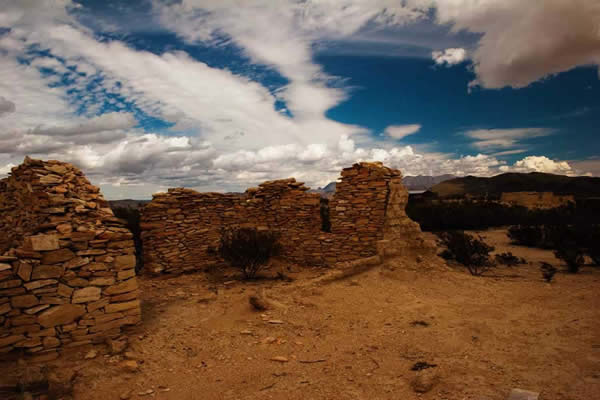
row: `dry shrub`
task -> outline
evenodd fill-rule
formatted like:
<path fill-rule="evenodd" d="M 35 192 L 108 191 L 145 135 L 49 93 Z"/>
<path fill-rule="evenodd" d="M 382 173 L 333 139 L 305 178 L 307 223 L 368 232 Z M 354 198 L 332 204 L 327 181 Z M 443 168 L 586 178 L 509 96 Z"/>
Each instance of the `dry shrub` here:
<path fill-rule="evenodd" d="M 471 274 L 475 276 L 479 276 L 495 265 L 490 259 L 489 253 L 495 249 L 491 246 L 487 245 L 480 237 L 477 238 L 471 235 L 458 231 L 451 231 L 440 234 L 443 244 L 448 248 L 440 255 L 445 258 L 454 260 L 461 264 L 465 265 Z"/>
<path fill-rule="evenodd" d="M 281 247 L 279 243 L 277 234 L 269 231 L 260 231 L 253 228 L 240 228 L 236 229 L 224 230 L 221 235 L 220 243 L 218 251 L 221 257 L 232 266 L 241 270 L 245 279 L 250 279 L 255 278 L 260 269 L 266 265 L 271 257 L 276 256 L 281 252 Z"/>

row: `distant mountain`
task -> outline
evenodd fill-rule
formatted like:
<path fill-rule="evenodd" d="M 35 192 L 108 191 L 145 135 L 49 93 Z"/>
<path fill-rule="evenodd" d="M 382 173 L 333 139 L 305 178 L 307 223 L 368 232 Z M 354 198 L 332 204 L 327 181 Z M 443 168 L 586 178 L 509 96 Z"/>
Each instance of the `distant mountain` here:
<path fill-rule="evenodd" d="M 463 197 L 467 195 L 475 197 L 486 197 L 490 198 L 499 197 L 502 192 L 551 192 L 555 194 L 570 195 L 580 198 L 600 197 L 600 177 L 572 177 L 543 173 L 533 172 L 531 173 L 507 173 L 488 178 L 471 176 L 456 178 L 437 184 L 429 190 L 439 197 Z"/>
<path fill-rule="evenodd" d="M 122 200 L 113 200 L 109 201 L 110 206 L 112 209 L 117 208 L 126 208 L 135 209 L 140 208 L 146 204 L 150 202 L 150 200 L 140 200 L 124 199 Z"/>
<path fill-rule="evenodd" d="M 442 175 L 438 176 L 409 176 L 403 177 L 403 183 L 408 191 L 424 191 L 441 182 L 455 178 L 455 175 Z M 311 192 L 319 193 L 324 197 L 331 198 L 335 192 L 336 188 L 336 182 L 331 182 L 324 187 L 313 190 Z"/>
<path fill-rule="evenodd" d="M 406 188 L 410 191 L 427 190 L 439 183 L 452 179 L 457 177 L 453 175 L 445 174 L 446 175 L 434 176 L 407 176 L 403 177 L 403 183 Z"/>

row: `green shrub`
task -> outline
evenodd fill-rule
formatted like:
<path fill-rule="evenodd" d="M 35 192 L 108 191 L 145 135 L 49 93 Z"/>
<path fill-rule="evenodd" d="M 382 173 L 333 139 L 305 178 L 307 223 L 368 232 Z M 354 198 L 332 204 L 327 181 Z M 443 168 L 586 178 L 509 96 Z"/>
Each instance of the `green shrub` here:
<path fill-rule="evenodd" d="M 471 274 L 475 276 L 479 276 L 495 265 L 490 259 L 489 253 L 495 249 L 491 246 L 487 245 L 480 237 L 478 238 L 460 231 L 451 231 L 439 234 L 443 243 L 448 248 L 440 255 L 445 258 L 454 260 L 461 264 L 465 265 Z"/>
<path fill-rule="evenodd" d="M 581 267 L 584 263 L 584 254 L 581 248 L 573 241 L 564 241 L 557 248 L 554 253 L 557 258 L 563 261 L 567 264 L 568 272 L 573 273 L 577 273 Z"/>
<path fill-rule="evenodd" d="M 266 231 L 261 231 L 251 228 L 241 228 L 237 229 L 225 230 L 222 232 L 218 251 L 219 255 L 232 266 L 241 270 L 246 279 L 250 279 L 255 278 L 259 270 L 268 262 L 271 257 L 276 256 L 280 253 L 281 247 L 278 241 L 278 235 L 272 232 Z"/>
<path fill-rule="evenodd" d="M 515 266 L 521 264 L 525 264 L 526 260 L 525 259 L 514 256 L 511 252 L 507 252 L 505 253 L 497 254 L 495 257 L 496 262 L 499 264 L 510 266 Z"/>

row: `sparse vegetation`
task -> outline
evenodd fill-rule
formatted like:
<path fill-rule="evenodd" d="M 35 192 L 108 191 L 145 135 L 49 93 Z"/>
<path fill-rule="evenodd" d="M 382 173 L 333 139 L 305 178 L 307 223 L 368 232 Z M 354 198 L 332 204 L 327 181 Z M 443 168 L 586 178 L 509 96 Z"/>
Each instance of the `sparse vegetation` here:
<path fill-rule="evenodd" d="M 549 283 L 553 280 L 554 275 L 556 274 L 557 270 L 555 267 L 548 263 L 544 262 L 542 262 L 540 269 L 544 280 Z"/>
<path fill-rule="evenodd" d="M 279 254 L 281 250 L 277 234 L 269 231 L 260 231 L 253 228 L 239 228 L 237 229 L 224 230 L 221 235 L 220 244 L 218 250 L 219 255 L 232 266 L 241 270 L 245 279 L 251 279 L 255 278 L 260 269 L 264 267 L 268 262 L 270 258 Z"/>
<path fill-rule="evenodd" d="M 491 246 L 487 245 L 480 237 L 478 238 L 460 231 L 451 231 L 440 234 L 443 244 L 448 248 L 440 255 L 444 258 L 454 260 L 459 263 L 465 265 L 471 274 L 475 276 L 479 276 L 495 265 L 490 258 L 489 253 L 495 249 Z"/>
<path fill-rule="evenodd" d="M 411 196 L 406 208 L 406 212 L 409 217 L 420 224 L 422 231 L 474 230 L 513 225 L 567 225 L 600 224 L 600 202 L 578 200 L 577 205 L 564 206 L 551 209 L 530 209 L 520 206 L 509 206 L 493 201 L 474 201 L 468 200 L 440 201 L 422 196 L 420 197 Z"/>
<path fill-rule="evenodd" d="M 584 263 L 584 255 L 582 249 L 578 246 L 576 242 L 567 240 L 560 243 L 554 253 L 557 258 L 563 261 L 567 264 L 568 272 L 571 273 L 575 273 L 579 272 L 580 268 Z"/>
<path fill-rule="evenodd" d="M 498 264 L 506 265 L 511 267 L 514 266 L 521 264 L 525 264 L 526 260 L 513 255 L 511 252 L 506 252 L 504 253 L 496 254 L 495 259 Z"/>

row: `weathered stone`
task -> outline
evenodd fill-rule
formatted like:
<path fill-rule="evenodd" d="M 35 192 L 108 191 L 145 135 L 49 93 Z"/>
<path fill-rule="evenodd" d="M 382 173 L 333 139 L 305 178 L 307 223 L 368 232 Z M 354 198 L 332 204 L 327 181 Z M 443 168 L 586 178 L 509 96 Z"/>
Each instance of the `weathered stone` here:
<path fill-rule="evenodd" d="M 44 253 L 42 257 L 42 264 L 54 264 L 71 260 L 71 259 L 75 258 L 75 254 L 70 250 L 66 248 L 62 248 L 64 249 L 60 249 Z"/>
<path fill-rule="evenodd" d="M 29 237 L 30 242 L 31 246 L 34 251 L 48 251 L 55 250 L 59 249 L 59 245 L 58 236 L 53 234 L 49 234 L 45 235 L 38 235 Z"/>
<path fill-rule="evenodd" d="M 13 336 L 1 337 L 0 338 L 0 348 L 14 344 L 23 340 L 25 340 L 25 336 L 21 335 L 11 335 Z"/>
<path fill-rule="evenodd" d="M 138 287 L 136 278 L 132 278 L 130 279 L 104 289 L 104 293 L 108 295 L 112 295 L 129 292 L 137 289 Z"/>
<path fill-rule="evenodd" d="M 32 280 L 41 279 L 58 278 L 62 276 L 64 271 L 63 267 L 59 265 L 41 265 L 34 268 L 31 277 Z"/>
<path fill-rule="evenodd" d="M 123 256 L 119 256 L 115 257 L 115 259 L 114 264 L 117 269 L 127 269 L 134 268 L 136 264 L 136 260 L 135 255 L 125 255 Z"/>
<path fill-rule="evenodd" d="M 101 298 L 101 289 L 97 287 L 91 286 L 81 289 L 75 290 L 72 299 L 72 303 L 83 303 L 96 301 Z"/>
<path fill-rule="evenodd" d="M 0 315 L 6 314 L 12 310 L 11 305 L 8 303 L 3 303 L 5 304 L 0 304 Z"/>
<path fill-rule="evenodd" d="M 46 286 L 53 285 L 58 283 L 58 281 L 54 279 L 47 279 L 43 280 L 39 280 L 28 282 L 23 285 L 27 290 L 32 291 L 39 288 Z"/>
<path fill-rule="evenodd" d="M 117 274 L 117 278 L 118 280 L 122 280 L 130 278 L 136 276 L 135 270 L 133 269 L 129 269 L 127 270 L 119 271 Z"/>
<path fill-rule="evenodd" d="M 59 339 L 55 337 L 48 336 L 43 338 L 42 343 L 45 349 L 46 348 L 54 348 L 59 346 L 61 342 L 60 341 Z"/>
<path fill-rule="evenodd" d="M 97 278 L 92 278 L 89 283 L 90 285 L 97 286 L 109 286 L 115 284 L 115 278 L 113 277 L 99 277 Z"/>
<path fill-rule="evenodd" d="M 35 314 L 50 307 L 50 304 L 42 304 L 37 306 L 24 310 L 25 313 L 31 315 Z"/>
<path fill-rule="evenodd" d="M 19 308 L 27 308 L 31 307 L 36 306 L 39 302 L 38 298 L 34 295 L 24 295 L 20 296 L 17 296 L 11 297 L 11 303 L 12 307 Z"/>
<path fill-rule="evenodd" d="M 76 257 L 64 263 L 63 265 L 65 269 L 73 269 L 81 267 L 85 265 L 89 264 L 90 261 L 89 258 L 80 257 Z"/>
<path fill-rule="evenodd" d="M 29 281 L 31 278 L 32 269 L 32 265 L 26 262 L 20 262 L 18 264 L 17 270 L 17 274 L 21 279 L 25 281 Z"/>
<path fill-rule="evenodd" d="M 46 328 L 61 325 L 69 324 L 85 314 L 86 310 L 84 306 L 71 304 L 60 305 L 54 306 L 38 315 L 37 319 L 40 324 L 41 325 Z"/>
<path fill-rule="evenodd" d="M 0 289 L 7 289 L 14 288 L 20 286 L 21 286 L 22 281 L 17 279 L 15 280 L 8 280 L 0 282 Z"/>
<path fill-rule="evenodd" d="M 133 300 L 135 301 L 131 301 L 119 303 L 115 303 L 109 304 L 105 307 L 105 311 L 108 315 L 108 313 L 113 313 L 120 312 L 126 310 L 138 308 L 140 307 L 140 301 L 138 300 Z"/>

